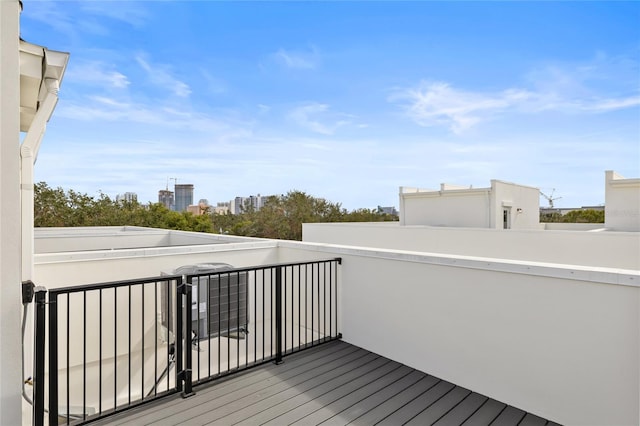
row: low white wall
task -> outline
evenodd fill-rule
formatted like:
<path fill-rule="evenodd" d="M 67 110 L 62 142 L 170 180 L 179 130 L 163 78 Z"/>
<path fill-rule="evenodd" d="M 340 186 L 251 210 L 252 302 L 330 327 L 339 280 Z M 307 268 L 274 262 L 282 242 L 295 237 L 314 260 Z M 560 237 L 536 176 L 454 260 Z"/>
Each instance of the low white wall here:
<path fill-rule="evenodd" d="M 605 231 L 605 223 L 572 223 L 550 222 L 546 223 L 540 223 L 539 229 L 544 230 L 551 230 L 578 231 Z"/>
<path fill-rule="evenodd" d="M 36 255 L 34 276 L 36 285 L 44 286 L 49 289 L 68 286 L 157 276 L 164 272 L 170 272 L 176 268 L 185 265 L 208 262 L 219 262 L 228 263 L 236 267 L 240 267 L 276 263 L 278 258 L 276 243 L 267 241 L 252 243 L 204 245 L 181 248 L 130 249 L 126 250 L 48 254 Z"/>
<path fill-rule="evenodd" d="M 344 340 L 475 391 L 563 424 L 598 425 L 637 425 L 640 421 L 640 275 L 632 270 L 627 274 L 593 268 L 547 267 L 524 263 L 495 263 L 479 260 L 431 256 L 418 253 L 399 253 L 318 245 L 307 249 L 281 246 L 280 258 L 293 260 L 307 257 L 338 255 L 342 257 L 340 315 Z M 610 282 L 626 282 L 634 286 L 617 285 Z"/>
<path fill-rule="evenodd" d="M 86 227 L 64 228 L 35 228 L 34 248 L 36 254 L 51 253 L 125 249 L 129 248 L 162 247 L 191 245 L 222 244 L 233 242 L 249 242 L 256 239 L 245 237 L 240 237 L 205 233 L 169 230 L 126 226 L 128 227 Z"/>
<path fill-rule="evenodd" d="M 455 226 L 466 227 L 480 227 L 489 228 L 491 224 L 489 191 L 482 189 L 469 189 L 465 190 L 457 190 L 428 192 L 400 193 L 401 205 L 400 217 L 402 224 L 411 225 Z"/>
<path fill-rule="evenodd" d="M 401 226 L 397 223 L 349 223 L 303 224 L 303 241 L 309 242 L 416 251 L 543 262 L 640 270 L 640 232 L 577 232 L 571 231 L 505 230 L 430 227 L 424 226 Z"/>
<path fill-rule="evenodd" d="M 605 171 L 605 219 L 606 227 L 616 230 L 625 231 L 640 231 L 640 178 L 627 179 L 613 171 Z"/>

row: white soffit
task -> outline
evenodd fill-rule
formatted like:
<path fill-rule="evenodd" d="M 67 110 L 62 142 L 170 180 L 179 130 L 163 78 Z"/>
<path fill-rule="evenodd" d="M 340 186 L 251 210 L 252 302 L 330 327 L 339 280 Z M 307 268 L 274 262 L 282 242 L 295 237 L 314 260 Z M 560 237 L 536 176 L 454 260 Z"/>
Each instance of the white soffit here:
<path fill-rule="evenodd" d="M 20 40 L 20 131 L 27 132 L 29 129 L 41 102 L 46 94 L 47 90 L 43 79 L 52 79 L 60 83 L 65 72 L 69 57 L 68 53 L 50 50 L 44 47 Z"/>

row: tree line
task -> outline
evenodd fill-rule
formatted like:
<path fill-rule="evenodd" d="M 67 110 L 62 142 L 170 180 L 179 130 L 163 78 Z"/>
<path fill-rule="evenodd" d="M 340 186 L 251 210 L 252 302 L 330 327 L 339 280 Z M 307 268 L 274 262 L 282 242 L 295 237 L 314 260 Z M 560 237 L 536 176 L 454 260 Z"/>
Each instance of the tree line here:
<path fill-rule="evenodd" d="M 244 205 L 241 214 L 214 214 L 207 212 L 202 215 L 194 215 L 189 212 L 178 212 L 167 209 L 163 204 L 155 203 L 142 204 L 134 200 L 115 200 L 102 193 L 96 197 L 75 191 L 49 187 L 45 182 L 38 182 L 34 188 L 34 226 L 39 227 L 121 226 L 134 226 L 258 237 L 297 240 L 302 240 L 302 223 L 333 222 L 369 222 L 398 220 L 397 216 L 382 213 L 379 209 L 358 209 L 349 212 L 339 204 L 311 196 L 301 191 L 293 190 L 282 196 L 269 197 L 262 208 L 256 210 L 250 204 Z"/>
<path fill-rule="evenodd" d="M 605 223 L 605 213 L 603 210 L 587 209 L 582 210 L 573 210 L 563 215 L 559 212 L 549 213 L 540 213 L 540 222 L 551 223 Z"/>

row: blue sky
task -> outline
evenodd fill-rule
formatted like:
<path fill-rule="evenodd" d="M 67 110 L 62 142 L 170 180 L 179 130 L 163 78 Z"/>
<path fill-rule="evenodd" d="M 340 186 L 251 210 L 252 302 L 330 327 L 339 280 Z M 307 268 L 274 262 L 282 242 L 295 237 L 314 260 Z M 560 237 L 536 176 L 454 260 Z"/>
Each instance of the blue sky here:
<path fill-rule="evenodd" d="M 640 177 L 640 2 L 390 2 L 56 1 L 24 0 L 20 34 L 26 41 L 72 53 L 56 110 L 48 126 L 36 167 L 36 180 L 94 195 L 136 192 L 141 202 L 157 201 L 157 191 L 166 187 L 168 178 L 195 185 L 195 198 L 215 202 L 253 194 L 280 194 L 295 189 L 353 208 L 398 205 L 398 186 L 437 188 L 441 182 L 485 188 L 493 178 L 534 186 L 549 194 L 555 187 L 556 206 L 598 205 L 604 202 L 604 171 L 612 168 L 626 177 Z"/>

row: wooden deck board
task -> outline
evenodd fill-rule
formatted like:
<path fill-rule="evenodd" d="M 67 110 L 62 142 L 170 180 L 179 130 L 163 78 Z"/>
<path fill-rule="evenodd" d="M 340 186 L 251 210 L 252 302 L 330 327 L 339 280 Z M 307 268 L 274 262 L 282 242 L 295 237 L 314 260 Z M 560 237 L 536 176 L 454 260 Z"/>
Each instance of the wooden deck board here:
<path fill-rule="evenodd" d="M 506 404 L 497 401 L 492 399 L 488 399 L 476 412 L 463 423 L 464 426 L 481 426 L 488 425 L 503 411 L 506 406 Z"/>
<path fill-rule="evenodd" d="M 281 366 L 270 363 L 196 387 L 196 395 L 185 399 L 178 395 L 169 396 L 92 423 L 96 426 L 113 425 L 131 426 L 136 425 L 291 425 L 402 425 L 407 424 L 448 426 L 507 425 L 539 426 L 556 424 L 546 420 L 370 352 L 341 341 L 334 341 L 287 356 Z"/>
<path fill-rule="evenodd" d="M 526 414 L 526 412 L 510 406 L 507 406 L 500 414 L 491 424 L 493 426 L 515 426 L 519 424 L 520 420 L 522 420 Z"/>
<path fill-rule="evenodd" d="M 476 412 L 488 399 L 486 396 L 472 392 L 452 410 L 446 414 L 433 425 L 436 426 L 455 426 L 460 425 Z"/>
<path fill-rule="evenodd" d="M 425 375 L 417 382 L 383 403 L 372 409 L 367 413 L 354 420 L 351 424 L 359 426 L 366 426 L 376 424 L 396 411 L 401 408 L 416 397 L 437 384 L 441 380 L 429 375 Z"/>
<path fill-rule="evenodd" d="M 460 387 L 456 387 L 444 395 L 442 397 L 420 413 L 410 421 L 405 424 L 410 425 L 414 425 L 416 426 L 428 424 L 433 424 L 459 404 L 472 392 L 468 390 Z"/>

